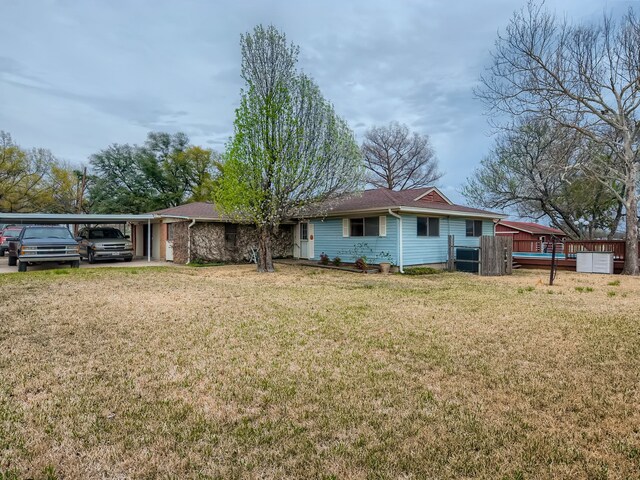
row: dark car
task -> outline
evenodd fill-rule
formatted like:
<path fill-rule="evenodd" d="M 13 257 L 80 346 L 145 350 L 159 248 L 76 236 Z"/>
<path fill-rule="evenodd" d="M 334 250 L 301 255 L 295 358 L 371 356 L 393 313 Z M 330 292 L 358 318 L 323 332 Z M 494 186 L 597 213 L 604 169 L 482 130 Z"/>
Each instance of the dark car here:
<path fill-rule="evenodd" d="M 21 231 L 23 227 L 21 226 L 6 226 L 0 233 L 0 257 L 5 255 L 9 248 L 9 242 L 17 240 Z"/>
<path fill-rule="evenodd" d="M 18 265 L 18 271 L 25 272 L 28 265 L 47 263 L 69 264 L 73 268 L 78 268 L 80 263 L 79 247 L 77 241 L 66 227 L 58 226 L 39 226 L 24 226 L 17 240 L 9 242 L 9 266 Z"/>
<path fill-rule="evenodd" d="M 133 245 L 128 236 L 123 235 L 121 231 L 116 228 L 110 227 L 95 227 L 91 228 L 84 228 L 79 232 L 80 240 L 80 254 L 82 258 L 86 258 L 91 264 L 97 260 L 116 259 L 121 259 L 127 262 L 131 261 L 134 256 Z"/>

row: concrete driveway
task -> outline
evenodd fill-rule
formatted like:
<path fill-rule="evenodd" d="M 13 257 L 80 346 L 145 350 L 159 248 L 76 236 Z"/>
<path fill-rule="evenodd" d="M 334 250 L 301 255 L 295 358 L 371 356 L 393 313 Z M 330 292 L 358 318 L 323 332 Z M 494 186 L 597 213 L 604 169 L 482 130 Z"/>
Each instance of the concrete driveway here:
<path fill-rule="evenodd" d="M 116 267 L 136 267 L 159 266 L 174 266 L 174 263 L 163 261 L 153 261 L 149 262 L 145 259 L 135 259 L 130 262 L 126 262 L 119 260 L 108 260 L 97 262 L 93 265 L 81 260 L 80 268 L 93 268 Z M 29 266 L 27 273 L 30 271 L 39 271 L 60 268 L 68 268 L 68 265 L 48 264 Z M 17 272 L 17 267 L 12 267 L 8 266 L 8 257 L 5 253 L 5 257 L 0 257 L 0 274 Z"/>

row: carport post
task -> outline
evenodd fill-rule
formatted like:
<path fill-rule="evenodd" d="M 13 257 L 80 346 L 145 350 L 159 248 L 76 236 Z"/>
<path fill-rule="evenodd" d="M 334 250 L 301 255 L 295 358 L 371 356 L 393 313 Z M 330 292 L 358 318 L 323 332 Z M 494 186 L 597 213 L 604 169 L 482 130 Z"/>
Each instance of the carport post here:
<path fill-rule="evenodd" d="M 148 219 L 147 244 L 148 262 L 152 261 L 151 260 L 151 221 L 152 220 Z"/>

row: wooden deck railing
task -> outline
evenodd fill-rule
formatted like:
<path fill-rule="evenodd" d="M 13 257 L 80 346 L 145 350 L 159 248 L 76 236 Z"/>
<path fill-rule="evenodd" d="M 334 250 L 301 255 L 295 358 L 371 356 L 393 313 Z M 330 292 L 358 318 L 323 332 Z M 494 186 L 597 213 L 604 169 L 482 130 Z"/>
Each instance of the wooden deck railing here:
<path fill-rule="evenodd" d="M 564 253 L 570 258 L 575 258 L 575 254 L 582 251 L 597 252 L 614 252 L 614 260 L 624 260 L 626 248 L 624 240 L 587 240 L 585 241 L 568 241 L 556 244 L 556 253 Z M 546 242 L 523 240 L 513 240 L 513 251 L 524 253 L 551 253 L 551 243 Z M 639 252 L 640 250 L 640 242 L 639 244 Z"/>
<path fill-rule="evenodd" d="M 549 242 L 543 242 L 531 240 L 513 240 L 513 252 L 530 253 L 551 253 L 552 249 L 552 244 Z M 564 247 L 563 243 L 557 242 L 556 245 L 556 253 L 564 253 Z"/>
<path fill-rule="evenodd" d="M 568 241 L 565 245 L 565 249 L 568 256 L 574 256 L 578 252 L 584 251 L 597 252 L 614 252 L 614 260 L 624 260 L 626 248 L 624 240 L 591 240 L 589 241 Z"/>

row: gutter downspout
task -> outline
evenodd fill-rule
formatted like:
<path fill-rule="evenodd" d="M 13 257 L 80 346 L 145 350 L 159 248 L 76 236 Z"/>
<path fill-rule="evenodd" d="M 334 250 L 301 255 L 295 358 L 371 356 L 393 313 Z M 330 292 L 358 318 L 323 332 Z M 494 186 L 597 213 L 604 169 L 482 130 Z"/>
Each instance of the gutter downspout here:
<path fill-rule="evenodd" d="M 403 224 L 401 215 L 395 213 L 389 208 L 388 210 L 389 214 L 398 219 L 399 228 L 398 237 L 398 243 L 399 269 L 400 273 L 404 274 L 403 265 Z"/>
<path fill-rule="evenodd" d="M 188 226 L 188 256 L 186 264 L 190 264 L 191 258 L 191 228 L 195 225 L 196 221 L 194 218 Z"/>

